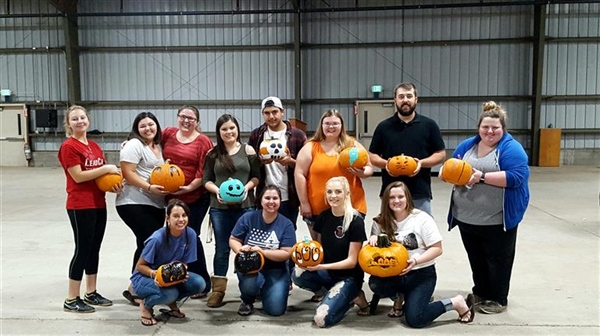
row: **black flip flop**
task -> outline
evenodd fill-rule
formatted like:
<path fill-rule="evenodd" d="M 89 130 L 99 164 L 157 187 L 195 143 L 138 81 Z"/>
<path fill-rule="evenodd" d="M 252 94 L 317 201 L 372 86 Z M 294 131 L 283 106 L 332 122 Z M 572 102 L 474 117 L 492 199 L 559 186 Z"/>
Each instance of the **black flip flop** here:
<path fill-rule="evenodd" d="M 475 312 L 474 307 L 475 307 L 474 298 L 473 294 L 468 294 L 467 298 L 466 299 L 466 303 L 469 309 L 465 312 L 461 314 L 459 312 L 459 317 L 458 321 L 462 323 L 469 323 L 473 321 L 475 316 Z M 467 321 L 463 321 L 462 318 L 468 313 L 470 313 L 470 317 Z"/>
<path fill-rule="evenodd" d="M 124 290 L 122 294 L 124 298 L 128 300 L 130 303 L 131 304 L 135 306 L 139 306 L 139 303 L 135 301 L 138 300 L 142 300 L 139 296 L 131 294 L 129 291 L 130 290 Z"/>
<path fill-rule="evenodd" d="M 186 315 L 178 309 L 177 310 L 165 309 L 164 308 L 159 310 L 162 314 L 175 318 L 179 318 L 181 319 L 186 317 Z"/>

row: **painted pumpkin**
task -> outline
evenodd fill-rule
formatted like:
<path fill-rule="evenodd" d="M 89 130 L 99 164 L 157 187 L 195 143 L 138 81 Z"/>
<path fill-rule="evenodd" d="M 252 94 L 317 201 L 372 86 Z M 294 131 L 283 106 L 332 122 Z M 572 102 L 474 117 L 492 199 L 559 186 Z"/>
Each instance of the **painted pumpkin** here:
<path fill-rule="evenodd" d="M 292 248 L 290 255 L 293 262 L 300 267 L 314 266 L 319 264 L 323 261 L 324 253 L 322 245 L 317 241 L 313 240 L 309 240 L 306 236 L 305 239 L 296 243 Z"/>
<path fill-rule="evenodd" d="M 235 270 L 240 273 L 245 274 L 254 274 L 260 272 L 263 267 L 265 262 L 263 254 L 257 251 L 252 251 L 250 252 L 240 252 L 235 256 L 234 263 Z"/>
<path fill-rule="evenodd" d="M 179 261 L 174 261 L 169 263 L 161 265 L 156 271 L 155 279 L 160 287 L 169 287 L 183 282 L 186 280 L 187 270 L 187 266 L 183 262 Z"/>
<path fill-rule="evenodd" d="M 95 179 L 95 182 L 99 189 L 103 191 L 104 192 L 110 192 L 115 185 L 122 183 L 123 177 L 119 174 L 105 174 Z"/>
<path fill-rule="evenodd" d="M 361 169 L 367 164 L 368 160 L 368 152 L 364 148 L 354 147 L 348 147 L 341 151 L 339 155 L 338 160 L 339 165 L 343 168 L 357 168 Z"/>
<path fill-rule="evenodd" d="M 237 204 L 242 202 L 246 194 L 243 183 L 238 179 L 234 179 L 230 178 L 222 183 L 219 188 L 219 193 L 220 197 L 225 203 L 230 204 Z"/>
<path fill-rule="evenodd" d="M 185 182 L 185 176 L 182 170 L 176 165 L 170 164 L 170 160 L 166 160 L 164 164 L 156 166 L 152 171 L 149 180 L 150 184 L 163 186 L 165 191 L 171 192 L 175 192 L 179 190 L 179 187 L 183 186 Z"/>
<path fill-rule="evenodd" d="M 446 161 L 443 165 L 441 169 L 441 178 L 446 182 L 461 186 L 466 185 L 469 181 L 472 175 L 472 168 L 471 164 L 463 160 L 452 158 Z"/>
<path fill-rule="evenodd" d="M 289 152 L 286 145 L 286 142 L 279 139 L 272 139 L 268 140 L 265 140 L 261 142 L 259 150 L 259 154 L 261 159 L 265 160 L 276 159 L 280 159 L 286 156 Z"/>
<path fill-rule="evenodd" d="M 358 258 L 360 267 L 367 273 L 379 277 L 390 277 L 399 275 L 404 270 L 408 264 L 409 255 L 407 249 L 401 244 L 396 242 L 390 243 L 390 242 L 386 234 L 380 234 L 378 237 L 378 241 L 377 248 L 368 244 L 361 248 Z"/>
<path fill-rule="evenodd" d="M 386 169 L 391 176 L 408 176 L 413 174 L 417 167 L 417 162 L 415 158 L 403 154 L 401 155 L 392 157 L 387 161 Z"/>

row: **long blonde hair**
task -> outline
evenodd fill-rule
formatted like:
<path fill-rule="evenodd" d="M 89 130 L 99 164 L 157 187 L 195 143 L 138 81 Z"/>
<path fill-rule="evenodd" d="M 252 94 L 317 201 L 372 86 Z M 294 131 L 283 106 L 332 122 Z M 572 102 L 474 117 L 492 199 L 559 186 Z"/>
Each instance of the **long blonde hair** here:
<path fill-rule="evenodd" d="M 81 106 L 77 105 L 73 105 L 71 106 L 70 106 L 65 114 L 63 124 L 65 131 L 65 133 L 66 137 L 70 137 L 73 133 L 73 131 L 70 126 L 69 123 L 70 114 L 74 111 L 77 110 L 81 110 L 85 113 L 88 120 L 89 122 L 89 114 L 85 108 Z M 91 125 L 91 120 L 90 123 Z"/>
<path fill-rule="evenodd" d="M 340 127 L 340 134 L 335 148 L 338 153 L 344 149 L 353 145 L 355 140 L 347 134 L 345 128 L 344 120 L 341 114 L 338 110 L 333 109 L 329 109 L 323 113 L 320 119 L 319 124 L 314 135 L 309 141 L 318 142 L 324 141 L 326 137 L 323 131 L 323 120 L 328 117 L 336 117 L 340 119 L 341 126 Z"/>
<path fill-rule="evenodd" d="M 334 182 L 338 182 L 340 183 L 345 194 L 345 198 L 343 203 L 344 211 L 344 215 L 342 224 L 343 232 L 346 232 L 350 224 L 354 218 L 354 216 L 358 216 L 358 211 L 353 208 L 351 199 L 350 190 L 350 186 L 348 180 L 343 176 L 336 176 L 338 177 L 333 177 L 328 180 L 325 187 L 326 189 L 329 184 Z M 327 204 L 327 191 L 324 197 Z"/>

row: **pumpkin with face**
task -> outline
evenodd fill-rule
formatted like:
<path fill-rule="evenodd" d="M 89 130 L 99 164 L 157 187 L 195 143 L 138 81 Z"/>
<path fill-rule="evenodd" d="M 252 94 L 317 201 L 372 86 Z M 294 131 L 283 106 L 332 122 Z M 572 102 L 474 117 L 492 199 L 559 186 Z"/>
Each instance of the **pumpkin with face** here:
<path fill-rule="evenodd" d="M 268 139 L 261 142 L 259 150 L 259 155 L 261 159 L 265 160 L 276 159 L 274 160 L 280 159 L 288 155 L 289 151 L 286 145 L 286 142 L 280 139 Z"/>
<path fill-rule="evenodd" d="M 467 184 L 471 178 L 473 171 L 471 164 L 463 160 L 452 158 L 446 161 L 443 165 L 441 169 L 441 177 L 443 181 L 457 185 L 463 186 Z"/>
<path fill-rule="evenodd" d="M 234 266 L 236 271 L 242 274 L 254 274 L 260 272 L 265 264 L 265 260 L 263 254 L 257 251 L 252 251 L 250 252 L 240 252 L 235 256 L 234 261 Z"/>
<path fill-rule="evenodd" d="M 239 179 L 235 179 L 229 178 L 228 180 L 223 182 L 219 187 L 219 193 L 220 197 L 225 203 L 230 204 L 236 204 L 240 203 L 244 200 L 246 193 L 243 183 Z"/>
<path fill-rule="evenodd" d="M 110 192 L 113 188 L 115 186 L 121 183 L 122 183 L 122 176 L 119 174 L 105 174 L 95 179 L 95 182 L 99 189 L 105 192 Z"/>
<path fill-rule="evenodd" d="M 165 191 L 171 192 L 175 192 L 179 190 L 179 187 L 183 186 L 185 182 L 185 176 L 182 170 L 176 165 L 170 164 L 170 160 L 166 160 L 164 164 L 155 166 L 152 171 L 149 179 L 149 183 L 153 185 L 158 185 L 163 186 Z"/>
<path fill-rule="evenodd" d="M 418 165 L 416 159 L 412 157 L 403 154 L 390 158 L 387 163 L 386 169 L 391 176 L 409 176 L 413 174 L 416 169 Z"/>
<path fill-rule="evenodd" d="M 343 168 L 356 168 L 361 169 L 367 164 L 368 160 L 368 152 L 364 148 L 354 147 L 348 147 L 341 151 L 339 155 L 338 160 L 339 165 Z"/>
<path fill-rule="evenodd" d="M 386 234 L 380 234 L 378 237 L 378 242 L 377 246 L 366 245 L 360 250 L 358 258 L 360 267 L 367 273 L 379 277 L 390 277 L 399 275 L 408 265 L 409 254 L 405 247 L 401 244 L 396 242 L 390 243 L 390 242 Z"/>
<path fill-rule="evenodd" d="M 314 266 L 319 264 L 323 261 L 324 255 L 323 248 L 321 244 L 317 241 L 313 240 L 309 240 L 307 236 L 305 239 L 296 243 L 292 248 L 290 255 L 293 262 L 300 267 Z"/>

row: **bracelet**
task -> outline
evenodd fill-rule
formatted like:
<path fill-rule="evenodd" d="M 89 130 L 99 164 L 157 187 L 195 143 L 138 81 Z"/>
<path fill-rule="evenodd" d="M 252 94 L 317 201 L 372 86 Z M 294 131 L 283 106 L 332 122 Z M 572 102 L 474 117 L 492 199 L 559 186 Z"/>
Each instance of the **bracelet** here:
<path fill-rule="evenodd" d="M 153 279 L 155 279 L 156 275 L 156 272 L 153 270 L 151 270 L 150 274 L 150 278 Z"/>
<path fill-rule="evenodd" d="M 415 266 L 418 265 L 418 262 L 416 258 L 413 258 L 414 262 L 415 262 Z"/>
<path fill-rule="evenodd" d="M 152 184 L 149 184 L 148 188 L 147 189 L 149 192 L 152 186 Z"/>

